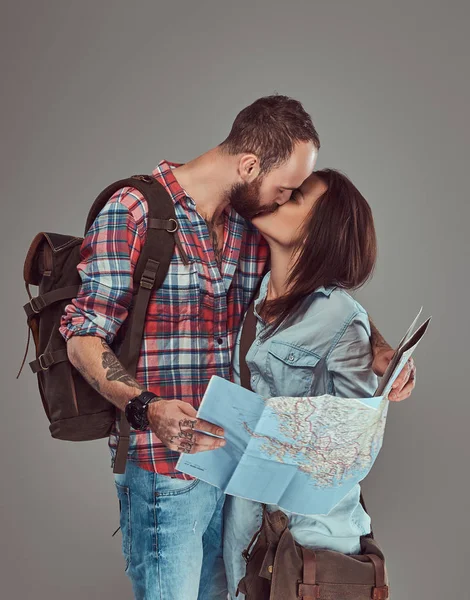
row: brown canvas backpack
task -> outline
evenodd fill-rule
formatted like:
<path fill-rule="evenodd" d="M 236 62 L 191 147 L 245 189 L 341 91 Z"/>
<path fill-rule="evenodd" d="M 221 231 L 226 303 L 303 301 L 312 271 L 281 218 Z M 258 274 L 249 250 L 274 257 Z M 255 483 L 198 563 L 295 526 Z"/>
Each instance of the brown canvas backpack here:
<path fill-rule="evenodd" d="M 116 408 L 89 385 L 68 360 L 66 343 L 59 331 L 60 322 L 66 305 L 77 296 L 81 281 L 77 268 L 80 261 L 80 250 L 83 238 L 62 234 L 41 232 L 35 237 L 28 251 L 24 266 L 24 279 L 30 300 L 24 307 L 29 328 L 28 345 L 32 333 L 36 351 L 36 358 L 29 365 L 37 377 L 40 394 L 52 437 L 63 440 L 80 441 L 104 438 L 109 435 L 116 416 Z M 137 175 L 111 184 L 97 197 L 88 215 L 85 234 L 107 202 L 120 188 L 129 187 L 139 190 L 148 202 L 148 222 L 147 235 L 134 274 L 134 298 L 126 323 L 119 332 L 114 346 L 119 349 L 119 359 L 131 375 L 135 375 L 148 305 L 152 291 L 161 285 L 166 275 L 176 242 L 185 263 L 187 259 L 176 234 L 178 228 L 173 201 L 162 185 L 153 176 Z M 129 443 L 129 426 L 125 417 L 121 414 L 121 429 L 114 472 L 124 473 Z M 38 287 L 38 295 L 32 297 L 30 285 Z M 22 368 L 28 352 L 27 347 Z"/>

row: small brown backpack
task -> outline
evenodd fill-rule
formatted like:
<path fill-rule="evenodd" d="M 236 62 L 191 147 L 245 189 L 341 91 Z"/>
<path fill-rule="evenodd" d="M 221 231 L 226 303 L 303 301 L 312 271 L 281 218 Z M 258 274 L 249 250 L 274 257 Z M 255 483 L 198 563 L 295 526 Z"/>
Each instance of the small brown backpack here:
<path fill-rule="evenodd" d="M 280 510 L 269 514 L 265 506 L 262 527 L 254 536 L 243 555 L 247 563 L 246 574 L 239 583 L 237 593 L 244 593 L 246 600 L 334 600 L 387 600 L 389 596 L 388 580 L 384 556 L 371 533 L 360 538 L 361 554 L 350 555 L 328 550 L 310 550 L 299 545 L 294 539 L 288 527 L 288 517 Z"/>
<path fill-rule="evenodd" d="M 60 322 L 66 306 L 77 296 L 81 281 L 77 268 L 80 261 L 80 250 L 83 238 L 60 234 L 42 232 L 35 237 L 26 256 L 24 267 L 24 279 L 30 300 L 24 307 L 36 350 L 36 359 L 30 363 L 31 370 L 37 375 L 39 390 L 45 412 L 49 420 L 51 437 L 63 440 L 80 441 L 104 438 L 109 435 L 116 417 L 116 408 L 89 385 L 68 360 L 66 343 L 59 331 Z M 85 230 L 85 235 L 109 199 L 121 188 L 130 187 L 140 191 L 148 203 L 148 223 L 146 239 L 133 275 L 134 283 L 134 298 L 126 323 L 119 332 L 114 347 L 119 347 L 119 359 L 130 374 L 135 375 L 148 305 L 152 291 L 161 285 L 167 273 L 176 242 L 185 263 L 187 259 L 176 234 L 178 228 L 173 201 L 163 186 L 152 176 L 136 175 L 110 184 L 96 199 L 89 213 Z M 124 473 L 129 443 L 129 424 L 122 413 L 120 436 L 114 468 L 115 473 Z M 30 285 L 39 286 L 38 295 L 33 297 L 30 291 Z M 27 356 L 27 347 L 20 374 Z"/>

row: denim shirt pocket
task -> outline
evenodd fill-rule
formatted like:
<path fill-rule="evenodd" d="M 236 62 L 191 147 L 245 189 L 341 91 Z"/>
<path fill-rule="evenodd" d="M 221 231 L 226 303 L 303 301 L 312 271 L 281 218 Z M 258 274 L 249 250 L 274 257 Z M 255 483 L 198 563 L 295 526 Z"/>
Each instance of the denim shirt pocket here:
<path fill-rule="evenodd" d="M 278 340 L 273 340 L 268 348 L 267 361 L 267 370 L 270 380 L 270 389 L 272 396 L 301 396 L 308 395 L 312 385 L 315 368 L 322 357 L 318 354 L 308 349 L 286 342 Z"/>

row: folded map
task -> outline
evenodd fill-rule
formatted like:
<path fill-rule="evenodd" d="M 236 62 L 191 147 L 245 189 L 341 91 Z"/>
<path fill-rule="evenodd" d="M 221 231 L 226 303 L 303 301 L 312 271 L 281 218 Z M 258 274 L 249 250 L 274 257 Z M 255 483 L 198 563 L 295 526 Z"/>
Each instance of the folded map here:
<path fill-rule="evenodd" d="M 205 481 L 232 495 L 276 505 L 289 512 L 301 514 L 328 514 L 349 491 L 368 474 L 375 461 L 382 444 L 389 402 L 387 396 L 395 380 L 427 330 L 431 317 L 412 334 L 421 310 L 401 341 L 374 396 L 367 398 L 345 398 L 328 395 L 309 397 L 278 397 L 266 399 L 242 387 L 216 376 L 211 378 L 198 412 L 198 417 L 223 427 L 225 431 L 226 446 L 216 450 L 190 454 L 181 454 L 176 467 L 180 471 Z"/>

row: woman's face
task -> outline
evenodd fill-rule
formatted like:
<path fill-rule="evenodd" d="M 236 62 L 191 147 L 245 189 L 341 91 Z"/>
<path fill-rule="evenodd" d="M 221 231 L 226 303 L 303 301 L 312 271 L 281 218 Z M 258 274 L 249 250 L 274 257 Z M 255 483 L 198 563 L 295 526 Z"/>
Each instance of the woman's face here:
<path fill-rule="evenodd" d="M 290 247 L 294 246 L 302 235 L 304 224 L 314 204 L 327 189 L 326 184 L 318 177 L 313 172 L 302 184 L 299 189 L 293 192 L 291 198 L 274 212 L 261 215 L 253 219 L 252 222 L 267 239 L 274 241 L 283 246 Z"/>

